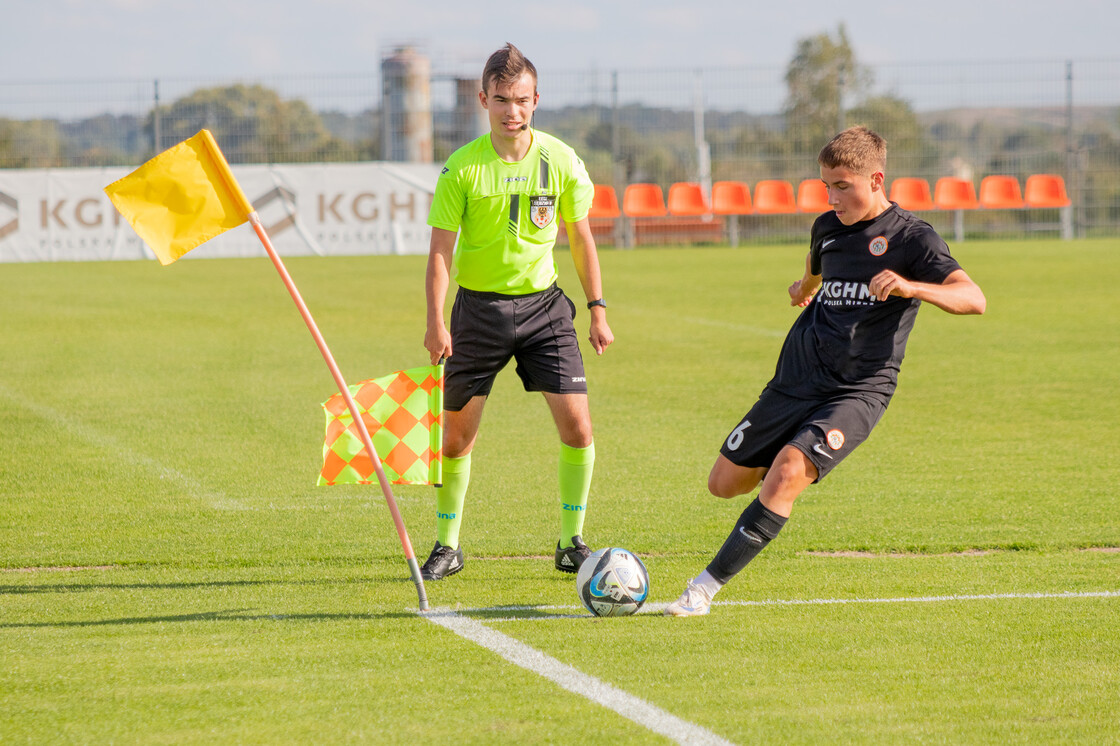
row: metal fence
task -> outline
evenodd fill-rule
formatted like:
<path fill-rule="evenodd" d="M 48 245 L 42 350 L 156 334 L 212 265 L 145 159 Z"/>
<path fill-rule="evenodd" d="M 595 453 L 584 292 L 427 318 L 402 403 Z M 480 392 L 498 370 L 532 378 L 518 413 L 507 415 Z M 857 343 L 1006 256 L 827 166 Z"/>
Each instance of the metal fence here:
<path fill-rule="evenodd" d="M 1120 59 L 905 64 L 870 66 L 835 79 L 822 98 L 833 97 L 835 106 L 807 112 L 792 106 L 786 66 L 708 69 L 540 71 L 541 102 L 534 125 L 566 140 L 580 152 L 597 183 L 611 184 L 620 192 L 631 182 L 652 182 L 667 190 L 673 182 L 735 180 L 753 184 L 766 179 L 802 180 L 817 177 L 815 154 L 830 133 L 847 124 L 866 123 L 889 141 L 888 177 L 915 176 L 933 182 L 944 176 L 960 176 L 979 184 L 984 175 L 1007 174 L 1022 182 L 1033 173 L 1062 175 L 1073 203 L 1072 224 L 1076 235 L 1116 235 L 1120 227 Z M 0 169 L 137 164 L 205 126 L 213 129 L 232 163 L 381 160 L 384 128 L 394 124 L 383 109 L 384 85 L 380 72 L 349 75 L 232 79 L 0 81 Z M 486 120 L 462 123 L 463 80 L 478 75 L 478 69 L 432 69 L 429 88 L 432 158 L 439 162 Z M 966 233 L 1018 235 L 1042 229 L 1057 230 L 1057 216 L 1044 211 L 978 211 L 967 216 Z M 744 220 L 746 235 L 802 235 L 808 220 L 803 215 Z M 940 229 L 947 229 L 953 217 L 935 212 L 925 215 Z"/>

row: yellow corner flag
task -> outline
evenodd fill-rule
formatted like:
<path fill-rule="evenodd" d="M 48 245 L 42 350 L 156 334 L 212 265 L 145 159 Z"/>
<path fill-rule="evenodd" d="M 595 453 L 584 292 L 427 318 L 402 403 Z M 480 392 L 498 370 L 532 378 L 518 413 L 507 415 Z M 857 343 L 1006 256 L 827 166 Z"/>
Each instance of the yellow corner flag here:
<path fill-rule="evenodd" d="M 406 529 L 381 462 L 364 421 L 363 415 L 305 303 L 261 223 L 260 218 L 238 184 L 211 133 L 204 129 L 195 136 L 158 155 L 127 176 L 103 189 L 116 207 L 164 265 L 170 264 L 195 247 L 247 221 L 251 224 L 289 292 L 314 339 L 332 375 L 385 497 L 418 593 L 421 612 L 429 608 L 421 572 Z M 424 451 L 420 456 L 431 460 L 435 457 Z"/>
<path fill-rule="evenodd" d="M 170 264 L 195 247 L 247 221 L 254 209 L 233 176 L 229 166 L 210 132 L 206 129 L 151 159 L 132 173 L 107 186 L 104 190 L 118 210 L 164 265 Z"/>

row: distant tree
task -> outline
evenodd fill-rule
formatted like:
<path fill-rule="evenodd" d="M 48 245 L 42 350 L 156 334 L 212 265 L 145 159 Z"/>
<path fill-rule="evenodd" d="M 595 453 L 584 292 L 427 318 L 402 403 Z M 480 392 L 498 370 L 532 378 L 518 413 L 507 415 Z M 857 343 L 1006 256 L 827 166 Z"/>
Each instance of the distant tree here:
<path fill-rule="evenodd" d="M 601 122 L 590 127 L 583 138 L 586 147 L 581 154 L 593 181 L 597 183 L 612 184 L 616 176 L 614 166 L 613 139 L 613 128 L 611 122 Z M 636 133 L 629 127 L 621 125 L 619 135 L 620 149 L 623 149 L 622 143 L 626 143 L 625 152 L 632 152 L 631 144 L 637 139 Z M 618 173 L 619 177 L 624 179 L 626 174 Z"/>
<path fill-rule="evenodd" d="M 887 140 L 889 170 L 891 175 L 919 176 L 928 177 L 926 172 L 933 167 L 936 160 L 936 151 L 928 145 L 924 127 L 909 102 L 892 95 L 870 97 L 849 110 L 846 115 L 847 125 L 862 125 L 874 130 Z"/>
<path fill-rule="evenodd" d="M 690 169 L 695 158 L 690 132 L 679 129 L 670 132 L 660 131 L 655 139 L 627 124 L 620 124 L 618 134 L 620 177 L 624 182 L 641 181 L 653 182 L 666 185 L 689 178 Z M 613 180 L 612 155 L 613 137 L 612 126 L 609 122 L 593 125 L 583 138 L 586 146 L 584 159 L 590 170 L 594 164 L 596 172 L 591 175 L 608 184 Z"/>
<path fill-rule="evenodd" d="M 75 121 L 60 121 L 58 125 L 66 146 L 67 164 L 73 166 L 93 166 L 134 165 L 150 151 L 151 143 L 150 137 L 145 137 L 142 128 L 142 118 L 131 114 L 116 115 L 106 113 Z"/>
<path fill-rule="evenodd" d="M 839 128 L 846 120 L 843 109 L 845 99 L 863 97 L 871 85 L 872 77 L 870 70 L 858 64 L 844 25 L 840 23 L 835 38 L 826 32 L 799 40 L 786 72 L 787 98 L 783 111 L 786 121 L 788 136 L 799 152 L 811 152 L 821 147 Z"/>
<path fill-rule="evenodd" d="M 981 175 L 996 174 L 1009 174 L 1025 178 L 1037 168 L 1041 159 L 1064 165 L 1065 157 L 1065 132 L 1037 124 L 1025 123 L 1018 129 L 1004 133 L 992 145 Z"/>
<path fill-rule="evenodd" d="M 590 128 L 586 134 L 584 140 L 589 149 L 611 152 L 613 145 L 613 125 L 609 122 L 601 122 Z M 619 135 L 620 139 L 625 136 L 629 142 L 635 138 L 632 128 L 621 126 Z"/>
<path fill-rule="evenodd" d="M 755 181 L 765 179 L 798 179 L 811 176 L 815 169 L 815 160 L 794 155 L 795 148 L 787 133 L 770 126 L 755 124 L 740 129 L 727 148 L 737 155 L 735 166 L 729 171 L 721 162 L 724 158 L 713 158 L 713 178 Z"/>
<path fill-rule="evenodd" d="M 1069 174 L 1067 187 L 1070 191 L 1081 215 L 1088 227 L 1096 225 L 1115 225 L 1120 222 L 1120 185 L 1115 176 L 1120 167 L 1120 140 L 1103 122 L 1099 125 L 1091 125 L 1079 138 L 1075 148 L 1075 156 L 1079 167 Z M 1038 173 L 1059 173 L 1068 172 L 1065 160 L 1068 155 L 1060 150 L 1051 154 L 1050 162 L 1038 162 L 1034 170 Z M 1106 229 L 1105 235 L 1116 235 Z"/>
<path fill-rule="evenodd" d="M 377 160 L 380 155 L 380 116 L 377 110 L 367 110 L 354 114 L 336 111 L 324 111 L 319 113 L 325 127 L 333 139 L 339 143 L 339 147 L 349 146 L 355 153 L 353 160 Z"/>
<path fill-rule="evenodd" d="M 44 168 L 64 165 L 64 141 L 59 131 L 58 124 L 55 120 L 33 120 L 23 121 L 7 119 L 0 119 L 0 167 L 9 168 Z"/>
<path fill-rule="evenodd" d="M 228 160 L 233 163 L 301 162 L 322 160 L 328 157 L 335 161 L 353 155 L 353 148 L 340 142 L 330 134 L 320 117 L 302 100 L 284 100 L 274 91 L 259 85 L 236 85 L 225 87 L 200 89 L 159 110 L 161 137 L 160 149 L 190 137 L 204 127 L 213 132 Z M 154 124 L 149 116 L 148 131 L 152 131 Z"/>

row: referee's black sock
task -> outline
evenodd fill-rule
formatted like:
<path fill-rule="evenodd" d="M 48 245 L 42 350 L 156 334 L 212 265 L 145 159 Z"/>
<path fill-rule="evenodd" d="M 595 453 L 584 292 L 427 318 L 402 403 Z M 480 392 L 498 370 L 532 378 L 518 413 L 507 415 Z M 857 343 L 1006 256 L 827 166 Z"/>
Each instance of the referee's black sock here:
<path fill-rule="evenodd" d="M 739 572 L 777 535 L 788 519 L 769 510 L 756 498 L 741 514 L 734 529 L 707 568 L 708 573 L 721 583 L 726 583 Z"/>

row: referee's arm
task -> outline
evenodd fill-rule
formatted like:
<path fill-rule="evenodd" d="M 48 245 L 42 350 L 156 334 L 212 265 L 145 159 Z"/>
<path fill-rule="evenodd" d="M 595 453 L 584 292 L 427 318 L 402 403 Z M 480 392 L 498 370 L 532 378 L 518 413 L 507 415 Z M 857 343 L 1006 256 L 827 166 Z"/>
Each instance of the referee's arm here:
<path fill-rule="evenodd" d="M 587 301 L 589 302 L 603 299 L 602 280 L 596 245 L 590 227 L 589 221 L 586 217 L 576 222 L 565 222 L 565 226 L 573 261 Z M 613 343 L 614 337 L 606 319 L 606 310 L 604 306 L 597 305 L 589 309 L 591 318 L 589 340 L 598 355 L 602 354 L 606 347 Z"/>
<path fill-rule="evenodd" d="M 430 354 L 431 363 L 436 364 L 442 358 L 452 356 L 452 341 L 444 321 L 444 312 L 446 297 L 450 283 L 450 269 L 457 237 L 457 232 L 433 227 L 426 276 L 427 321 L 424 345 Z"/>

